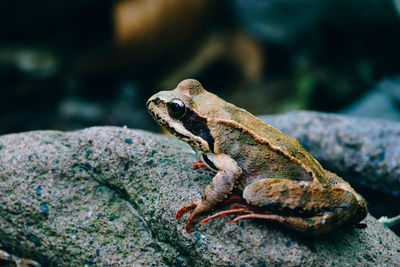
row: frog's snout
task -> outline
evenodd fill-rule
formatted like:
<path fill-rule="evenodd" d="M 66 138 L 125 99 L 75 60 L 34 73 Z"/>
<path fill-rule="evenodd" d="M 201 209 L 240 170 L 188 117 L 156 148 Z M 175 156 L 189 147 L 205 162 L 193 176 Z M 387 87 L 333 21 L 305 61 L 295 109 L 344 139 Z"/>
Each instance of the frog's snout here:
<path fill-rule="evenodd" d="M 154 96 L 153 96 L 149 98 L 146 104 L 146 106 L 148 110 L 151 109 L 151 105 L 150 107 L 151 103 L 152 105 L 156 105 L 156 106 L 164 102 L 158 97 Z"/>
<path fill-rule="evenodd" d="M 148 99 L 150 100 L 147 100 L 146 105 L 146 107 L 149 111 L 149 106 L 152 102 L 152 99 Z"/>

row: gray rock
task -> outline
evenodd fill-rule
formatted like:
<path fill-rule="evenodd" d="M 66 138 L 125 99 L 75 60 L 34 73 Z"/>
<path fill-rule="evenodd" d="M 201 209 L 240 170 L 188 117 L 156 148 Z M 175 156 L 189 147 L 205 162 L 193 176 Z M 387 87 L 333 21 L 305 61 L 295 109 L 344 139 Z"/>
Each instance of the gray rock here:
<path fill-rule="evenodd" d="M 175 139 L 145 132 L 113 127 L 95 127 L 80 131 L 66 133 L 51 131 L 40 131 L 0 136 L 0 241 L 4 250 L 54 266 L 81 266 L 92 262 L 98 265 L 141 266 L 145 265 L 204 266 L 257 266 L 274 265 L 297 266 L 351 266 L 396 265 L 400 260 L 400 239 L 369 215 L 365 221 L 369 227 L 365 229 L 343 228 L 327 236 L 316 239 L 309 239 L 273 225 L 252 221 L 241 222 L 236 225 L 229 223 L 230 218 L 224 218 L 205 225 L 195 224 L 190 235 L 185 232 L 184 223 L 175 220 L 175 212 L 184 205 L 200 198 L 202 190 L 212 177 L 212 173 L 204 170 L 191 170 L 191 165 L 198 159 L 187 145 Z"/>
<path fill-rule="evenodd" d="M 372 90 L 366 94 L 349 107 L 342 111 L 343 114 L 352 116 L 368 118 L 381 119 L 388 119 L 396 121 L 400 121 L 400 111 L 397 107 L 392 99 L 386 94 L 380 90 Z"/>
<path fill-rule="evenodd" d="M 299 139 L 311 154 L 317 158 L 325 168 L 339 174 L 353 184 L 360 185 L 376 190 L 396 196 L 400 195 L 400 123 L 387 120 L 375 120 L 338 115 L 314 112 L 294 112 L 288 114 L 273 116 L 265 116 L 261 117 L 263 120 L 286 133 Z"/>
<path fill-rule="evenodd" d="M 400 16 L 400 0 L 392 0 L 394 6 L 397 11 L 397 12 Z"/>
<path fill-rule="evenodd" d="M 366 94 L 349 107 L 342 111 L 343 114 L 360 117 L 387 119 L 393 120 L 400 121 L 400 77 L 390 79 L 386 79 L 378 84 L 377 87 Z"/>
<path fill-rule="evenodd" d="M 400 76 L 394 76 L 396 77 L 389 78 L 382 81 L 379 85 L 379 86 L 383 92 L 384 92 L 392 99 L 394 103 L 398 105 L 398 109 L 400 105 Z M 399 3 L 400 5 L 400 0 Z"/>

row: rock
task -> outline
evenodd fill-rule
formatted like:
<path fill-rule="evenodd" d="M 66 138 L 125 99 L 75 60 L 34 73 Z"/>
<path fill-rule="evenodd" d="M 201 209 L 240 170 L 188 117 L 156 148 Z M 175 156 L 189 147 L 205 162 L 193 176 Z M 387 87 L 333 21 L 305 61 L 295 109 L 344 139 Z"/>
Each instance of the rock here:
<path fill-rule="evenodd" d="M 395 196 L 400 195 L 400 123 L 387 120 L 377 120 L 314 112 L 295 112 L 287 114 L 274 116 L 265 116 L 261 117 L 263 120 L 286 133 L 299 139 L 309 152 L 320 161 L 321 164 L 327 169 L 337 173 L 353 184 L 360 185 Z"/>
<path fill-rule="evenodd" d="M 349 107 L 342 111 L 343 114 L 354 116 L 367 118 L 384 119 L 388 119 L 396 121 L 400 121 L 400 111 L 390 97 L 386 94 L 380 90 L 372 90 L 366 94 L 353 104 Z"/>
<path fill-rule="evenodd" d="M 400 0 L 394 0 L 392 1 L 395 8 L 398 14 L 400 15 Z"/>
<path fill-rule="evenodd" d="M 40 131 L 0 136 L 0 241 L 8 252 L 52 266 L 82 266 L 86 264 L 130 266 L 154 265 L 159 266 L 263 266 L 270 265 L 303 266 L 315 265 L 320 266 L 387 265 L 397 265 L 400 259 L 398 251 L 400 244 L 399 238 L 369 215 L 365 221 L 368 225 L 367 229 L 343 228 L 327 236 L 314 239 L 305 238 L 271 224 L 252 221 L 241 222 L 236 225 L 229 223 L 230 218 L 223 218 L 206 225 L 194 224 L 191 233 L 187 234 L 184 229 L 186 217 L 180 222 L 175 220 L 175 212 L 184 205 L 200 198 L 205 185 L 209 182 L 213 174 L 204 170 L 192 170 L 191 165 L 198 159 L 187 145 L 175 139 L 146 132 L 113 127 L 95 127 L 75 132 Z M 298 118 L 306 115 L 299 113 Z"/>
<path fill-rule="evenodd" d="M 394 103 L 398 105 L 399 108 L 400 102 L 400 76 L 395 76 L 395 77 L 388 79 L 383 80 L 379 85 L 383 92 L 384 92 L 392 99 Z M 400 5 L 400 0 L 399 3 Z"/>
<path fill-rule="evenodd" d="M 349 107 L 342 111 L 342 113 L 353 116 L 362 117 L 376 118 L 387 119 L 393 120 L 400 121 L 400 77 L 391 79 L 387 79 L 379 83 L 377 87 L 369 92 Z"/>

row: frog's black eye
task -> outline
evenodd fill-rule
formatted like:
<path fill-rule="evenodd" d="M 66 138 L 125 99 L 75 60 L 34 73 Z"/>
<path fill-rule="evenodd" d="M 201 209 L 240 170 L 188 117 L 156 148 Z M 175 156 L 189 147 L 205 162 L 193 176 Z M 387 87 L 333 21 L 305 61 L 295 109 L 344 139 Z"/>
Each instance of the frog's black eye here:
<path fill-rule="evenodd" d="M 183 118 L 186 114 L 187 109 L 185 104 L 181 99 L 177 98 L 173 98 L 168 104 L 168 110 L 169 114 L 172 118 L 177 120 Z"/>

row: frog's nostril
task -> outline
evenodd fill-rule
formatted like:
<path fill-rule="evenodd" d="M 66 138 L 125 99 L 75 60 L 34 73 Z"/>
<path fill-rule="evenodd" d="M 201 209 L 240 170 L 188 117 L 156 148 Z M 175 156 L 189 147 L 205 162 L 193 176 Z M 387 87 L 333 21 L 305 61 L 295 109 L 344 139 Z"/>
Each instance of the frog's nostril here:
<path fill-rule="evenodd" d="M 159 97 L 155 97 L 155 98 L 152 97 L 147 101 L 146 106 L 148 109 L 151 103 L 153 103 L 155 105 L 160 105 L 160 103 L 164 103 Z"/>

